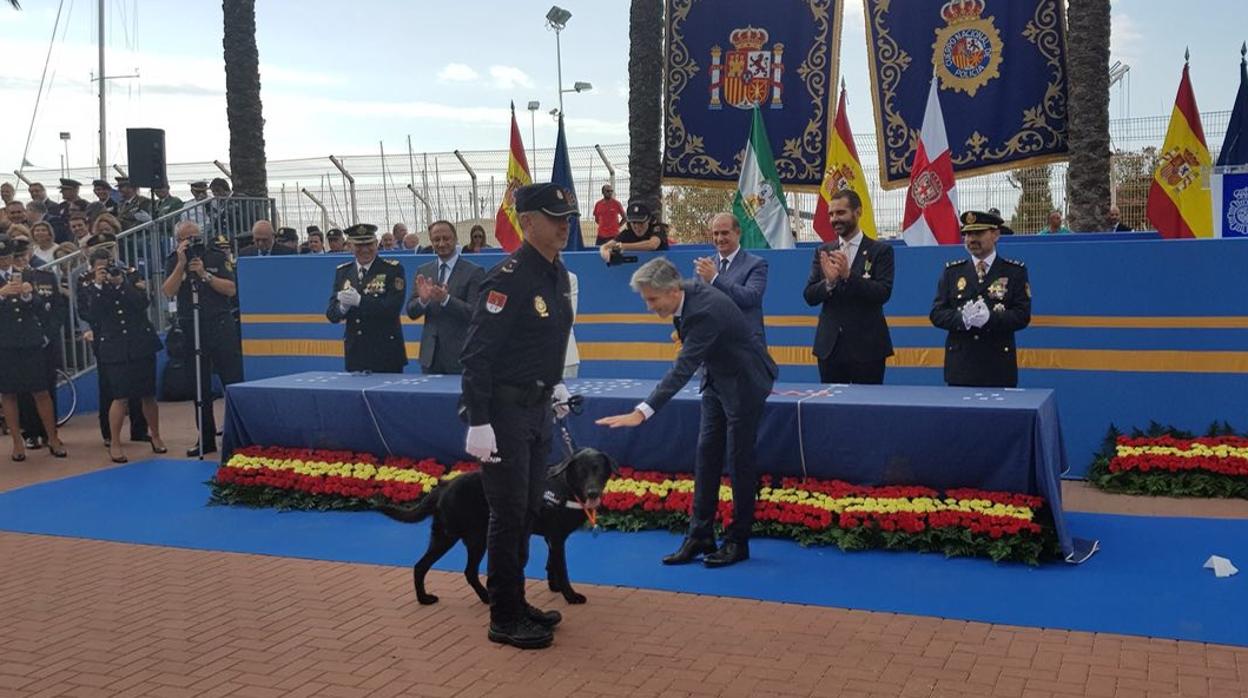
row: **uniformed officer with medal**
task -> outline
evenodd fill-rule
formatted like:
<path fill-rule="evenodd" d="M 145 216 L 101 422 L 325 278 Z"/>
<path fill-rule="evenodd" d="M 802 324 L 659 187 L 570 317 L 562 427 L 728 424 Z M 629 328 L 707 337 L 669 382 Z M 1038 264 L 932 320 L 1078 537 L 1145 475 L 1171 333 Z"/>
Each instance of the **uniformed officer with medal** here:
<path fill-rule="evenodd" d="M 361 223 L 350 227 L 345 232 L 354 249 L 354 259 L 337 267 L 325 317 L 332 323 L 345 323 L 344 336 L 345 370 L 352 372 L 363 371 L 378 373 L 402 373 L 407 362 L 406 349 L 400 319 L 405 299 L 405 269 L 398 261 L 379 257 L 375 225 Z"/>
<path fill-rule="evenodd" d="M 944 377 L 947 385 L 979 387 L 1016 387 L 1018 383 L 1016 332 L 1028 327 L 1031 317 L 1031 292 L 1027 271 L 1022 262 L 999 256 L 996 247 L 1003 221 L 1000 217 L 990 213 L 967 211 L 961 215 L 961 232 L 965 247 L 971 256 L 947 264 L 938 283 L 937 292 L 929 318 L 935 326 L 948 331 L 945 349 Z"/>
<path fill-rule="evenodd" d="M 491 514 L 487 539 L 490 610 L 489 640 L 532 650 L 551 645 L 553 628 L 562 619 L 556 611 L 541 611 L 526 602 L 524 568 L 528 557 L 529 533 L 540 511 L 552 430 L 552 402 L 563 404 L 570 395 L 561 381 L 573 316 L 569 275 L 559 255 L 568 240 L 569 217 L 577 213 L 574 195 L 554 183 L 521 186 L 514 193 L 515 208 L 524 234 L 524 244 L 503 262 L 488 272 L 463 347 L 462 409 L 469 425 L 465 450 L 481 461 L 486 496 Z M 560 406 L 554 416 L 566 415 L 566 408 Z"/>

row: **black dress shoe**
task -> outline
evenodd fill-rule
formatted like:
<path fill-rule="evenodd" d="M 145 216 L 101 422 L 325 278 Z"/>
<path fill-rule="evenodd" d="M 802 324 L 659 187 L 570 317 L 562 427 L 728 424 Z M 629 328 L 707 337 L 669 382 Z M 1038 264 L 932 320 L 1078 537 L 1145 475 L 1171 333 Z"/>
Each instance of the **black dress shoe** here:
<path fill-rule="evenodd" d="M 24 440 L 25 447 L 29 450 L 38 450 L 42 448 L 42 443 L 38 437 L 26 437 Z"/>
<path fill-rule="evenodd" d="M 725 567 L 749 559 L 748 544 L 728 541 L 717 551 L 704 557 L 703 564 L 709 568 Z"/>
<path fill-rule="evenodd" d="M 553 628 L 561 622 L 562 616 L 560 612 L 555 610 L 544 611 L 530 604 L 526 604 L 525 613 L 528 619 L 541 626 L 547 628 Z"/>
<path fill-rule="evenodd" d="M 201 455 L 199 447 L 192 447 L 186 451 L 186 457 L 191 458 L 197 458 Z M 204 455 L 213 454 L 217 452 L 217 448 L 213 446 L 211 447 L 207 447 L 203 452 Z"/>
<path fill-rule="evenodd" d="M 509 645 L 522 649 L 542 649 L 550 646 L 553 641 L 553 634 L 551 630 L 529 619 L 527 615 L 523 615 L 511 622 L 491 622 L 488 632 L 488 639 L 496 643 Z"/>
<path fill-rule="evenodd" d="M 677 551 L 662 558 L 662 563 L 666 565 L 673 565 L 686 564 L 693 561 L 699 555 L 708 555 L 716 552 L 716 546 L 713 541 L 697 539 L 686 537 Z"/>

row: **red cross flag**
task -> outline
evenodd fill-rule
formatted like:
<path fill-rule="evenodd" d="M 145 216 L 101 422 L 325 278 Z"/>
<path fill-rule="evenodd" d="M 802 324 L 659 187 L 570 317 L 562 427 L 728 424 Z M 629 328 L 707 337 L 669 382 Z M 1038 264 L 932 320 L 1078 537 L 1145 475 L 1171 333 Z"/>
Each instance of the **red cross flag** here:
<path fill-rule="evenodd" d="M 938 78 L 933 77 L 925 110 L 920 139 L 915 153 L 907 195 L 903 226 L 903 237 L 908 246 L 912 246 L 961 243 L 954 174 L 938 92 Z"/>

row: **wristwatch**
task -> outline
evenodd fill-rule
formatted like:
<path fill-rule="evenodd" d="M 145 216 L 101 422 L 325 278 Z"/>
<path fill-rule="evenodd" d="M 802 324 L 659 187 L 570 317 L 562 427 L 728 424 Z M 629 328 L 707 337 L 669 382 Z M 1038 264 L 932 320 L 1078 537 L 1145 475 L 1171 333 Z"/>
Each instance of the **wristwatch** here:
<path fill-rule="evenodd" d="M 210 284 L 213 279 L 217 278 L 210 272 L 205 274 L 203 278 L 204 282 Z"/>

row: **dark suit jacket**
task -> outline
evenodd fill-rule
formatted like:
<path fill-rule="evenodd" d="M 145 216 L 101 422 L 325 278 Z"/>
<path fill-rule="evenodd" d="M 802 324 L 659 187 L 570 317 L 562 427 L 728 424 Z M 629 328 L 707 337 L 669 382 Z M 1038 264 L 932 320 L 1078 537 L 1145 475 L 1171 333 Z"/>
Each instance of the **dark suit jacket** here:
<path fill-rule="evenodd" d="M 726 413 L 731 416 L 761 409 L 778 373 L 777 367 L 763 346 L 754 339 L 754 333 L 744 314 L 727 295 L 708 285 L 696 282 L 685 282 L 683 286 L 685 295 L 682 313 L 675 323 L 682 345 L 675 363 L 645 401 L 656 412 L 684 387 L 700 366 L 704 367 L 702 391 L 713 391 L 721 399 Z"/>
<path fill-rule="evenodd" d="M 396 260 L 377 257 L 362 282 L 356 276 L 356 263 L 354 259 L 338 266 L 326 313 L 327 319 L 334 324 L 346 321 L 344 335 L 346 371 L 401 372 L 407 361 L 405 344 L 400 322 L 400 315 L 405 295 L 405 270 Z M 361 304 L 342 313 L 336 295 L 349 284 L 361 294 Z"/>
<path fill-rule="evenodd" d="M 744 249 L 740 249 L 726 271 L 719 273 L 714 279 L 712 286 L 728 295 L 742 311 L 747 321 L 753 329 L 755 335 L 762 345 L 766 346 L 763 311 L 763 297 L 767 286 L 768 264 L 765 259 L 751 254 Z M 711 256 L 718 267 L 719 254 Z"/>
<path fill-rule="evenodd" d="M 851 264 L 849 277 L 828 289 L 819 261 L 819 252 L 834 247 L 826 243 L 818 248 L 812 261 L 811 272 L 803 295 L 809 306 L 821 305 L 813 350 L 815 356 L 826 360 L 837 350 L 838 358 L 849 361 L 862 362 L 880 360 L 892 355 L 894 350 L 882 307 L 891 297 L 894 275 L 894 252 L 889 245 L 874 240 L 864 235 L 855 257 Z"/>
<path fill-rule="evenodd" d="M 412 319 L 425 318 L 420 344 L 420 363 L 425 370 L 439 373 L 456 374 L 462 373 L 463 369 L 460 359 L 472 314 L 477 304 L 480 288 L 486 272 L 478 265 L 465 259 L 461 254 L 451 271 L 446 283 L 449 294 L 445 307 L 435 302 L 423 307 L 420 303 L 414 283 L 411 296 L 407 304 L 407 314 Z M 419 267 L 418 273 L 436 282 L 439 274 L 440 258 Z"/>
<path fill-rule="evenodd" d="M 280 256 L 297 254 L 294 249 L 281 243 L 275 242 L 268 254 L 270 256 Z M 238 252 L 238 257 L 260 256 L 259 248 L 254 244 L 241 248 Z"/>
<path fill-rule="evenodd" d="M 949 263 L 942 273 L 929 318 L 935 326 L 948 331 L 945 352 L 944 377 L 948 385 L 984 387 L 1016 387 L 1018 383 L 1015 332 L 1030 325 L 1031 303 L 1028 274 L 1021 262 L 1003 258 L 998 254 L 981 283 L 970 259 L 966 258 Z M 961 307 L 977 298 L 982 298 L 991 311 L 990 320 L 981 328 L 968 328 L 962 322 Z"/>

